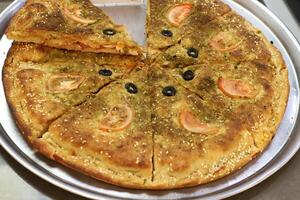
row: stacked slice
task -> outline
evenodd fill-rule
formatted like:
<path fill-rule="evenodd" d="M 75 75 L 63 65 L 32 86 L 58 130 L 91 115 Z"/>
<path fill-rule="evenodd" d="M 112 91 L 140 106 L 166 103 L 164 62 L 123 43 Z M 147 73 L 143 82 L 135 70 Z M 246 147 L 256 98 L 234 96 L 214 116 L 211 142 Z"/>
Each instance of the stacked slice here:
<path fill-rule="evenodd" d="M 101 52 L 137 55 L 142 53 L 141 48 L 132 40 L 126 32 L 124 27 L 113 23 L 111 19 L 100 9 L 92 5 L 92 3 L 88 0 L 28 0 L 23 8 L 15 15 L 10 24 L 7 31 L 8 38 L 24 42 L 32 42 L 58 48 L 62 48 L 72 50 L 76 50 L 92 52 Z"/>
<path fill-rule="evenodd" d="M 281 55 L 274 46 L 269 43 L 262 34 L 227 5 L 218 0 L 159 0 L 149 0 L 148 7 L 147 29 L 148 37 L 147 59 L 142 61 L 140 48 L 129 37 L 123 27 L 115 25 L 100 9 L 96 8 L 87 0 L 28 0 L 25 5 L 14 17 L 7 31 L 9 37 L 18 41 L 14 43 L 5 63 L 3 77 L 7 99 L 19 127 L 33 147 L 46 156 L 56 161 L 95 178 L 120 186 L 139 189 L 171 189 L 198 185 L 216 180 L 237 170 L 249 162 L 268 145 L 275 133 L 284 113 L 289 92 L 288 73 Z"/>

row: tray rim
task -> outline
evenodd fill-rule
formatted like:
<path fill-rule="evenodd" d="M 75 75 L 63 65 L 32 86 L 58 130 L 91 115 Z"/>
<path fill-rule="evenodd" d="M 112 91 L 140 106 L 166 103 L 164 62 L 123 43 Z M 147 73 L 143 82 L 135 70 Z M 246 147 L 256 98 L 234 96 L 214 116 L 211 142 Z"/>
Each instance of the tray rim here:
<path fill-rule="evenodd" d="M 93 192 L 87 193 L 86 189 L 83 190 L 79 187 L 68 182 L 67 185 L 63 179 L 58 180 L 53 177 L 48 175 L 45 169 L 38 165 L 33 165 L 29 164 L 35 162 L 26 155 L 15 145 L 11 147 L 9 140 L 12 141 L 7 134 L 1 134 L 0 137 L 0 144 L 12 157 L 29 170 L 41 178 L 53 184 L 70 192 L 83 196 L 90 198 L 99 198 L 99 193 L 93 193 L 97 196 L 92 195 Z M 237 185 L 233 185 L 234 188 L 230 191 L 214 194 L 210 198 L 210 194 L 206 199 L 212 199 L 225 198 L 237 194 L 250 188 L 261 182 L 273 174 L 277 171 L 291 159 L 300 147 L 300 141 L 295 144 L 293 149 L 284 160 L 280 164 L 274 163 L 278 158 L 274 158 L 268 165 L 266 168 L 270 168 L 267 172 L 263 170 L 254 177 L 249 177 L 249 179 L 256 179 L 256 180 L 247 185 L 242 187 L 245 183 L 238 186 Z M 289 35 L 290 39 L 295 42 L 295 46 L 298 52 L 300 52 L 300 45 L 290 31 L 285 26 L 274 14 L 261 4 L 255 0 L 248 1 L 251 2 L 257 6 L 265 12 L 272 16 L 280 27 Z M 23 2 L 23 0 L 14 0 L 0 15 L 0 20 L 4 15 L 9 15 L 9 11 L 15 7 L 17 7 L 19 3 Z M 283 148 L 278 154 L 282 154 L 282 152 L 288 149 L 288 144 L 291 143 L 291 139 Z M 101 198 L 114 199 L 118 199 L 117 197 L 109 196 L 105 194 L 100 194 L 104 197 Z M 243 3 L 246 4 L 243 0 L 234 0 L 243 6 Z M 5 133 L 5 131 L 0 123 L 0 132 Z M 298 78 L 300 73 L 296 73 Z M 259 174 L 261 178 L 257 180 Z M 273 166 L 269 167 L 272 162 Z M 299 119 L 299 112 L 298 117 L 297 122 Z M 246 7 L 247 11 L 249 9 Z M 295 71 L 297 71 L 295 66 Z M 274 32 L 272 28 L 272 32 Z M 293 128 L 295 129 L 297 126 Z M 247 183 L 248 181 L 244 181 Z M 257 18 L 261 19 L 260 17 Z M 278 34 L 275 35 L 278 36 Z"/>

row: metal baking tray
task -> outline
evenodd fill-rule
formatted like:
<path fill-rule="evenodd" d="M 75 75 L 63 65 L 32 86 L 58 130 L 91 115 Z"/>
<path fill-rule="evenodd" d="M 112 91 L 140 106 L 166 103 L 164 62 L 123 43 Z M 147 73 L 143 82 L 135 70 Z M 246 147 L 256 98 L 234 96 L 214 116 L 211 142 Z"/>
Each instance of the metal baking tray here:
<path fill-rule="evenodd" d="M 230 0 L 222 0 L 243 16 L 263 32 L 269 40 L 273 42 L 281 52 L 287 65 L 289 73 L 290 89 L 289 99 L 285 115 L 277 132 L 268 148 L 260 155 L 246 166 L 235 173 L 212 183 L 191 188 L 175 190 L 158 191 L 142 190 L 134 190 L 126 189 L 104 183 L 68 169 L 54 162 L 44 158 L 35 153 L 27 144 L 18 130 L 11 115 L 5 98 L 2 83 L 0 87 L 0 101 L 1 111 L 0 120 L 1 126 L 0 143 L 9 154 L 25 167 L 41 178 L 59 187 L 74 193 L 88 198 L 97 199 L 188 199 L 196 198 L 209 199 L 219 199 L 228 197 L 248 189 L 266 179 L 278 170 L 291 159 L 300 147 L 300 135 L 298 119 L 299 101 L 299 89 L 298 76 L 300 69 L 300 47 L 293 35 L 276 16 L 256 0 L 238 0 L 234 1 Z M 145 6 L 140 6 L 140 8 L 122 9 L 122 13 L 118 12 L 118 8 L 110 8 L 106 11 L 118 19 L 124 20 L 129 32 L 135 33 L 134 37 L 142 44 L 145 40 L 144 32 Z M 3 34 L 8 22 L 16 11 L 21 7 L 25 0 L 19 0 L 12 3 L 0 16 L 0 59 L 0 69 L 2 70 L 4 60 L 11 43 Z M 125 17 L 120 17 L 123 12 L 127 12 Z M 144 16 L 140 18 L 136 16 Z"/>

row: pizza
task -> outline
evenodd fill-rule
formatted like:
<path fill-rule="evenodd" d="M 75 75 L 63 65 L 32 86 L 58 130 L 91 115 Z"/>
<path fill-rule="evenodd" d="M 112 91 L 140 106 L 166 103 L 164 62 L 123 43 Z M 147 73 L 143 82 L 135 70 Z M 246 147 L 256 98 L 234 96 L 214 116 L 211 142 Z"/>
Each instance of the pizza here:
<path fill-rule="evenodd" d="M 142 53 L 141 48 L 130 37 L 126 31 L 124 26 L 117 25 L 100 9 L 96 7 L 88 0 L 27 0 L 23 8 L 22 7 L 13 18 L 6 32 L 8 38 L 22 42 L 32 42 L 58 48 L 91 52 L 103 52 L 119 54 L 126 54 L 137 55 Z"/>
<path fill-rule="evenodd" d="M 11 105 L 12 110 L 15 115 L 19 126 L 29 140 L 33 140 L 41 136 L 48 127 L 50 123 L 59 117 L 65 112 L 72 107 L 82 103 L 90 97 L 95 95 L 99 89 L 113 81 L 122 77 L 140 63 L 139 58 L 134 56 L 124 56 L 112 54 L 104 54 L 86 53 L 49 48 L 38 44 L 26 43 L 14 43 L 11 48 L 7 57 L 3 75 L 4 85 L 9 104 Z"/>
<path fill-rule="evenodd" d="M 243 167 L 263 151 L 271 141 L 284 115 L 289 93 L 288 71 L 280 52 L 265 37 L 261 32 L 221 1 L 217 0 L 190 1 L 168 0 L 149 0 L 147 12 L 147 57 L 109 53 L 93 53 L 58 49 L 62 46 L 47 47 L 40 44 L 14 42 L 4 65 L 3 80 L 6 97 L 19 128 L 33 148 L 47 157 L 84 174 L 109 183 L 127 188 L 156 190 L 182 188 L 208 183 L 233 173 Z M 75 4 L 85 4 L 85 0 L 77 0 Z M 92 16 L 89 10 L 84 16 Z M 51 4 L 56 1 L 43 1 Z M 59 5 L 55 10 L 61 12 Z M 15 25 L 14 18 L 11 27 Z"/>

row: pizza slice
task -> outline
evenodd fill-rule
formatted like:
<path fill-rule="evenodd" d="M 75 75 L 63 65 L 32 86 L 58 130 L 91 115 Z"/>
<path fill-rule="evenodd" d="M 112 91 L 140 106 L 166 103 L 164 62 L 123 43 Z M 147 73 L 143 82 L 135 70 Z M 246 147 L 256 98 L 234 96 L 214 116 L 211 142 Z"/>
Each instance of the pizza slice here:
<path fill-rule="evenodd" d="M 204 26 L 196 26 L 194 27 L 200 31 L 189 33 L 181 39 L 180 43 L 169 48 L 156 60 L 169 67 L 179 67 L 202 63 L 216 64 L 221 63 L 234 63 L 242 61 L 248 61 L 257 60 L 265 62 L 269 62 L 271 59 L 270 46 L 270 42 L 266 40 L 266 39 L 260 31 L 255 28 L 241 16 L 232 11 L 210 22 Z"/>
<path fill-rule="evenodd" d="M 153 110 L 152 125 L 154 133 L 154 172 L 153 183 L 156 188 L 162 188 L 166 189 L 192 186 L 209 182 L 220 178 L 240 168 L 251 160 L 259 151 L 250 132 L 246 126 L 248 122 L 246 118 L 246 113 L 242 113 L 238 110 L 220 111 L 218 116 L 214 114 L 215 110 L 201 98 L 183 87 L 175 81 L 166 73 L 157 67 L 152 66 L 151 79 L 153 91 Z M 257 114 L 248 109 L 250 116 Z M 219 99 L 219 104 L 226 100 Z M 219 110 L 225 110 L 225 108 L 220 107 Z"/>
<path fill-rule="evenodd" d="M 14 43 L 8 55 L 4 68 L 3 77 L 6 96 L 13 113 L 14 114 L 18 125 L 30 142 L 38 137 L 47 130 L 49 124 L 75 105 L 79 105 L 91 96 L 98 92 L 99 89 L 111 82 L 122 77 L 139 64 L 138 56 L 128 56 L 86 53 L 75 51 L 60 50 L 35 44 L 25 43 Z"/>
<path fill-rule="evenodd" d="M 148 41 L 148 53 L 150 56 L 165 49 L 178 43 L 183 36 L 188 33 L 195 31 L 194 27 L 204 25 L 213 20 L 223 15 L 231 10 L 229 6 L 225 4 L 218 0 L 210 0 L 200 1 L 188 0 L 184 1 L 178 0 L 165 0 L 161 1 L 157 0 L 150 0 L 148 3 L 147 23 Z"/>
<path fill-rule="evenodd" d="M 151 184 L 152 174 L 152 153 L 153 149 L 152 138 L 150 101 L 149 86 L 145 83 L 147 76 L 146 70 L 136 69 L 128 78 L 114 82 L 102 89 L 94 98 L 87 101 L 81 105 L 72 109 L 53 123 L 51 125 L 47 133 L 34 142 L 35 147 L 46 156 L 63 164 L 98 179 L 121 186 L 132 188 L 144 188 Z"/>
<path fill-rule="evenodd" d="M 27 0 L 23 8 L 21 8 L 13 18 L 6 32 L 9 39 L 24 42 L 32 42 L 58 48 L 73 50 L 77 50 L 89 52 L 102 52 L 118 54 L 127 54 L 136 55 L 141 54 L 142 50 L 130 37 L 123 26 L 117 25 L 99 8 L 96 7 L 88 0 Z"/>

